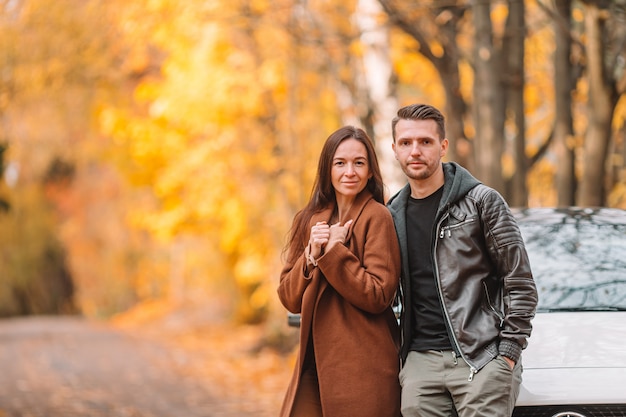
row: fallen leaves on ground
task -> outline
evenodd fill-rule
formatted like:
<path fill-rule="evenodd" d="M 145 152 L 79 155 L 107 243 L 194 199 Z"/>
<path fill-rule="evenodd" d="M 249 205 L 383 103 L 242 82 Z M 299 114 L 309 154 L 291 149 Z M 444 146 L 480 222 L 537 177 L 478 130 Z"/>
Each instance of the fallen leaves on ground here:
<path fill-rule="evenodd" d="M 139 336 L 148 337 L 169 347 L 172 352 L 174 365 L 182 375 L 198 378 L 217 397 L 241 411 L 256 411 L 259 417 L 272 417 L 278 415 L 283 397 L 289 381 L 296 357 L 297 330 L 285 327 L 269 331 L 270 325 L 235 325 L 223 319 L 216 309 L 206 306 L 176 307 L 164 302 L 151 302 L 140 306 L 126 313 L 114 317 L 111 321 L 115 327 Z M 277 333 L 284 335 L 282 351 L 268 342 L 268 333 Z M 283 327 L 282 323 L 273 327 Z"/>

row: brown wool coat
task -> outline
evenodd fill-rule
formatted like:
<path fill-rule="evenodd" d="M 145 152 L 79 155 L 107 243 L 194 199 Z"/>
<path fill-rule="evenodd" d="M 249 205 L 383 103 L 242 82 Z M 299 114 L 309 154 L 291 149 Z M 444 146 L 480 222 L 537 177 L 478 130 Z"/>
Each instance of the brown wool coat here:
<path fill-rule="evenodd" d="M 303 254 L 293 262 L 287 262 L 281 273 L 278 294 L 283 305 L 293 313 L 301 313 L 300 348 L 297 363 L 279 416 L 289 417 L 299 383 L 307 344 L 313 336 L 323 414 L 327 417 L 400 417 L 399 355 L 399 331 L 391 306 L 398 284 L 400 272 L 400 252 L 392 219 L 387 208 L 374 200 L 368 191 L 363 191 L 357 198 L 342 223 L 350 219 L 354 220 L 347 236 L 345 245 L 336 245 L 318 259 L 318 265 L 307 278 L 304 274 L 306 262 Z M 310 227 L 319 221 L 329 221 L 332 211 L 330 207 L 312 218 Z M 306 238 L 307 242 L 310 226 Z"/>

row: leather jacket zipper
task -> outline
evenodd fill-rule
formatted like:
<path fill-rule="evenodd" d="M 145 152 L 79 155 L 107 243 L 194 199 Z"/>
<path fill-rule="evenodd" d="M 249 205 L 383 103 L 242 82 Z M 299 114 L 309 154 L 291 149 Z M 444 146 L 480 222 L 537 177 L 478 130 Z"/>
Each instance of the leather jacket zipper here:
<path fill-rule="evenodd" d="M 484 283 L 486 282 L 482 282 L 483 290 L 484 290 L 488 305 L 491 311 L 497 316 L 500 321 L 500 328 L 502 328 L 504 321 L 504 316 L 495 308 L 489 295 L 488 289 L 486 284 Z"/>
<path fill-rule="evenodd" d="M 465 220 L 452 226 L 446 226 L 441 228 L 439 234 L 439 238 L 444 238 L 447 233 L 447 237 L 451 237 L 451 232 L 452 230 L 463 226 L 468 223 L 470 223 L 474 221 L 473 219 L 468 219 L 470 220 Z"/>
<path fill-rule="evenodd" d="M 468 382 L 472 381 L 474 376 L 478 371 L 467 359 L 461 350 L 453 328 L 451 322 L 446 305 L 444 301 L 439 278 L 439 271 L 436 254 L 438 243 L 438 239 L 435 239 L 432 255 L 433 259 L 433 264 L 435 276 L 435 282 L 447 325 L 453 346 L 453 352 L 456 359 L 457 355 L 466 362 L 470 368 L 470 373 L 468 378 Z M 438 235 L 440 239 L 444 238 L 447 230 L 448 237 L 451 237 L 451 227 L 443 227 L 441 226 L 444 221 L 450 215 L 446 212 L 439 221 L 436 226 L 439 231 Z M 459 226 L 463 224 L 464 223 L 460 223 Z"/>

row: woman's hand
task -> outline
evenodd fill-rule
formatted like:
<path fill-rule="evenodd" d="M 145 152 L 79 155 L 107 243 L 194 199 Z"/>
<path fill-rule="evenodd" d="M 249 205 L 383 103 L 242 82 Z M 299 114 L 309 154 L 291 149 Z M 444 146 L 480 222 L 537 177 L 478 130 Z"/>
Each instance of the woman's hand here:
<path fill-rule="evenodd" d="M 324 246 L 328 243 L 330 235 L 330 226 L 325 222 L 317 222 L 311 229 L 307 258 L 311 258 L 314 260 L 318 258 L 323 254 Z"/>
<path fill-rule="evenodd" d="M 330 226 L 325 222 L 317 222 L 311 229 L 309 244 L 305 249 L 305 255 L 308 265 L 317 266 L 317 260 L 326 250 L 330 250 L 333 246 L 339 243 L 344 244 L 348 231 L 353 221 L 354 220 L 349 220 L 341 227 L 339 222 Z"/>
<path fill-rule="evenodd" d="M 341 244 L 345 243 L 348 231 L 353 221 L 354 220 L 349 220 L 342 226 L 340 226 L 340 223 L 333 224 L 329 229 L 330 236 L 326 245 L 325 250 L 330 250 L 333 246 L 337 244 Z"/>

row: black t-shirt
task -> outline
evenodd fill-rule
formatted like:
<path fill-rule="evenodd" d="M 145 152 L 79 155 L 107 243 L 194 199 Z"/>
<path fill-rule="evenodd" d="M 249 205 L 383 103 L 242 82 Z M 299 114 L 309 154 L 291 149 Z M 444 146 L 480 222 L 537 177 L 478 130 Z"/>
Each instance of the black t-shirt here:
<path fill-rule="evenodd" d="M 437 285 L 435 280 L 432 253 L 435 216 L 443 193 L 443 186 L 438 191 L 423 199 L 409 198 L 406 218 L 408 245 L 408 252 L 411 286 L 412 309 L 413 325 L 410 350 L 416 351 L 437 350 L 451 350 L 451 344 L 446 327 L 442 307 L 438 295 Z"/>

